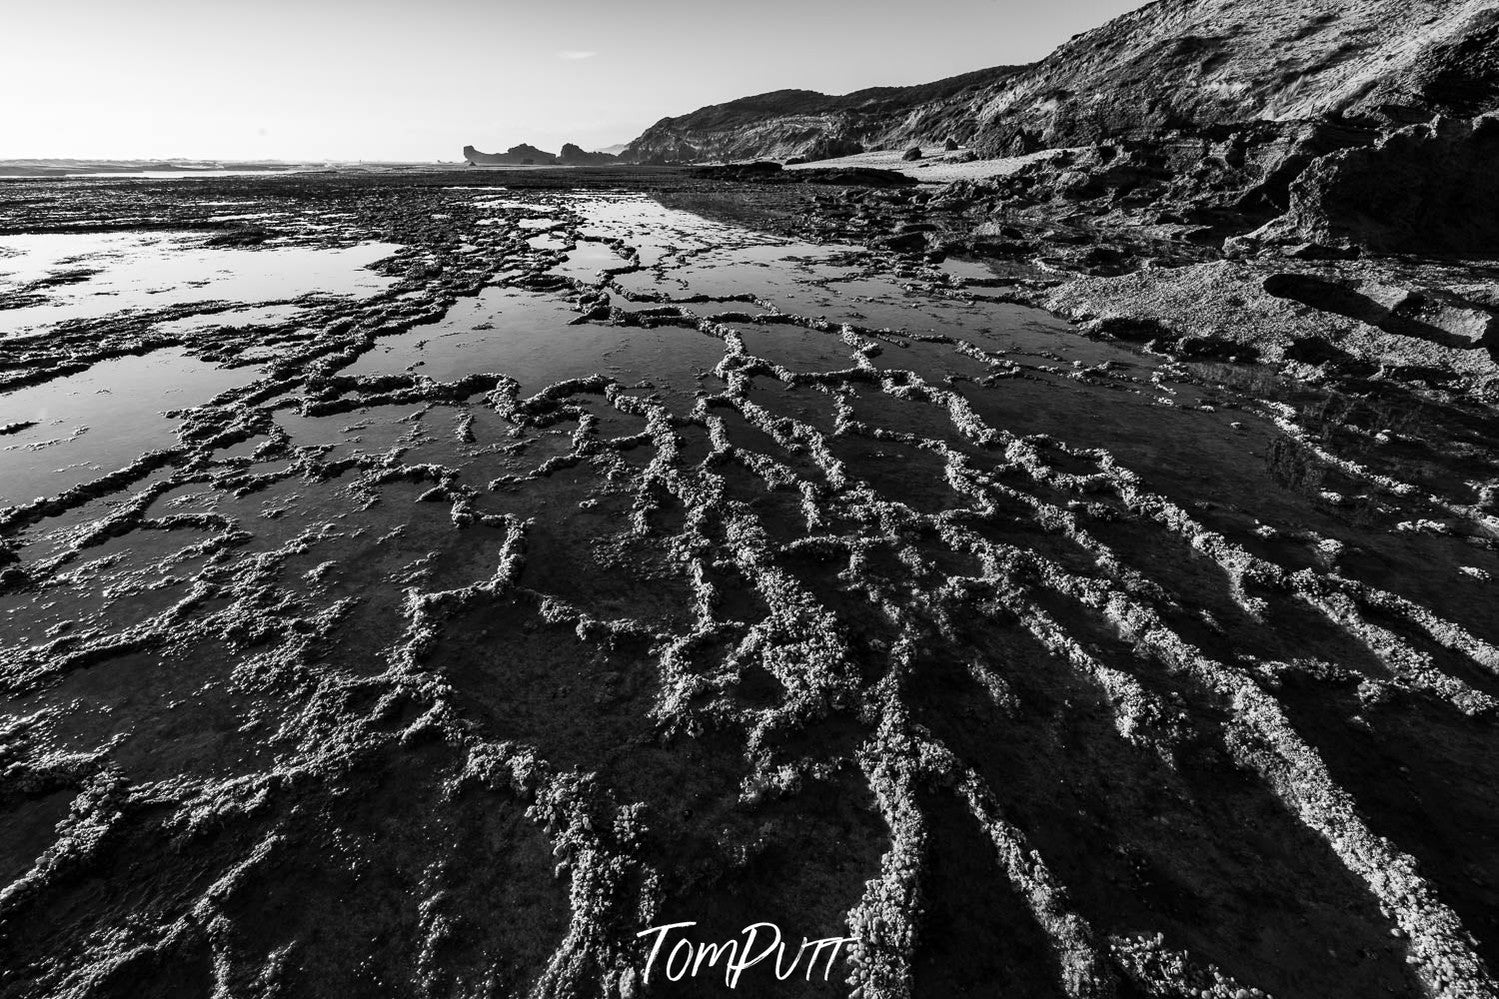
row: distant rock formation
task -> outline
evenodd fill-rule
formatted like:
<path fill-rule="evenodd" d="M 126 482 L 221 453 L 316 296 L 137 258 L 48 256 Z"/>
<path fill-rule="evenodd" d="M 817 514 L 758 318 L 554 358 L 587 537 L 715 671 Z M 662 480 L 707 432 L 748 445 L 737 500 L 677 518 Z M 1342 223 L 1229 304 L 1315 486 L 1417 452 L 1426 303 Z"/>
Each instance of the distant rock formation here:
<path fill-rule="evenodd" d="M 481 166 L 496 165 L 555 165 L 558 159 L 556 154 L 546 152 L 528 144 L 523 143 L 512 147 L 503 153 L 482 153 L 469 144 L 463 148 L 463 155 L 468 164 Z"/>
<path fill-rule="evenodd" d="M 990 87 L 1018 70 L 1014 67 L 997 67 L 918 86 L 871 88 L 839 97 L 806 90 L 782 90 L 700 109 L 682 117 L 661 119 L 621 152 L 621 159 L 642 162 L 681 162 L 708 159 L 799 158 L 817 160 L 859 153 L 885 136 L 908 114 L 935 101 L 953 100 L 968 92 Z"/>
<path fill-rule="evenodd" d="M 559 164 L 576 166 L 591 165 L 601 165 L 618 161 L 617 156 L 604 152 L 589 152 L 572 143 L 565 143 L 562 147 L 558 159 Z"/>

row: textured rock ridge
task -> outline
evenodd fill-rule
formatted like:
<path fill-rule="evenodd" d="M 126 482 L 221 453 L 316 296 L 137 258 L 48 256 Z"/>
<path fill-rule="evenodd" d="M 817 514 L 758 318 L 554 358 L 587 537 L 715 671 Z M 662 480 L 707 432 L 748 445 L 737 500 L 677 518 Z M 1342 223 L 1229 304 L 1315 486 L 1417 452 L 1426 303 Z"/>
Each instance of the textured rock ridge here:
<path fill-rule="evenodd" d="M 1494 109 L 1499 98 L 1498 10 L 1491 0 L 1448 3 L 1383 0 L 1245 3 L 1241 0 L 1161 0 L 1076 37 L 1038 63 L 965 102 L 932 108 L 934 122 L 948 115 L 969 122 L 974 143 L 991 152 L 1086 144 L 1107 136 L 1203 132 L 1254 121 L 1287 122 L 1324 119 L 1384 127 L 1427 121 L 1436 114 L 1470 117 Z"/>

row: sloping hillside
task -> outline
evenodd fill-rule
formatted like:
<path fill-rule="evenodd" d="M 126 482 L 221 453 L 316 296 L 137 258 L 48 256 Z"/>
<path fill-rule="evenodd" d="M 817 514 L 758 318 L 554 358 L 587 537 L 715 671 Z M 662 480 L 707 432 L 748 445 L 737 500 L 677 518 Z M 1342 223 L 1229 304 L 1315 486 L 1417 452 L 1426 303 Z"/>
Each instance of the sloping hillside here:
<path fill-rule="evenodd" d="M 978 99 L 1018 69 L 998 66 L 919 86 L 870 88 L 838 97 L 805 90 L 782 90 L 699 109 L 681 117 L 662 119 L 631 143 L 622 154 L 623 159 L 645 161 L 841 155 L 858 151 L 904 124 L 908 117 L 935 103 Z"/>
<path fill-rule="evenodd" d="M 967 135 L 985 151 L 1006 152 L 1172 130 L 1199 131 L 1257 120 L 1281 121 L 1339 117 L 1392 126 L 1425 120 L 1435 113 L 1468 117 L 1499 107 L 1499 2 L 1479 0 L 1455 3 L 1426 0 L 1161 0 L 1072 39 L 1039 63 L 969 99 L 933 102 L 913 125 L 915 130 L 948 131 L 967 124 Z"/>
<path fill-rule="evenodd" d="M 921 87 L 874 89 L 836 98 L 805 91 L 782 91 L 723 104 L 659 122 L 631 144 L 625 157 L 639 160 L 772 157 L 849 152 L 855 143 L 867 146 L 957 139 L 993 155 L 1169 132 L 1211 132 L 1253 121 L 1285 121 L 1337 117 L 1385 128 L 1427 119 L 1434 113 L 1470 117 L 1499 107 L 1499 0 L 1159 0 L 1068 41 L 1044 59 L 1027 67 L 984 70 Z"/>

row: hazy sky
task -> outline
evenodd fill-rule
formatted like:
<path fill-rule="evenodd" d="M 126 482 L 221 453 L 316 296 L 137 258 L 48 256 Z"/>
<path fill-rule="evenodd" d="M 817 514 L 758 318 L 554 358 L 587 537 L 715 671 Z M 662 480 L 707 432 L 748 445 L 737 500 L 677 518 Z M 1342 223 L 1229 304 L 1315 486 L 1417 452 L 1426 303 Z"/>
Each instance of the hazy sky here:
<path fill-rule="evenodd" d="M 787 87 L 841 93 L 868 86 L 918 83 L 990 66 L 1035 60 L 1072 35 L 1140 5 L 1142 0 L 725 0 L 234 0 L 5 0 L 0 22 L 0 157 L 155 157 L 456 160 L 465 142 L 489 151 L 526 141 L 554 151 L 566 140 L 591 148 L 629 140 L 656 120 L 734 98 Z"/>

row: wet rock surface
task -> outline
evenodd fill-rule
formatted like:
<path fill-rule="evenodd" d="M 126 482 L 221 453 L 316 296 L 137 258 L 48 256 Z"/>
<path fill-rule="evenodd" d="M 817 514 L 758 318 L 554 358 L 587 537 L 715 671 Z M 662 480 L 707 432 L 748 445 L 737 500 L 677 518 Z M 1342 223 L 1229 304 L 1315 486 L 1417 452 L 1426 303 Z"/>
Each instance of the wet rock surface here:
<path fill-rule="evenodd" d="M 783 231 L 853 240 L 898 256 L 897 269 L 913 275 L 923 266 L 978 267 L 971 293 L 1038 306 L 1089 325 L 1091 332 L 1137 340 L 1171 354 L 1311 363 L 1291 373 L 1322 379 L 1361 378 L 1493 401 L 1499 372 L 1499 248 L 1482 207 L 1493 186 L 1465 176 L 1472 160 L 1447 156 L 1437 134 L 1471 145 L 1493 130 L 1487 119 L 1412 129 L 1387 143 L 1408 153 L 1406 180 L 1395 174 L 1364 190 L 1316 177 L 1344 177 L 1332 163 L 1359 163 L 1363 146 L 1304 158 L 1333 144 L 1320 127 L 1310 127 L 1291 148 L 1252 168 L 1232 166 L 1194 142 L 1110 141 L 1094 146 L 1041 151 L 1013 162 L 997 177 L 887 190 L 852 189 L 829 194 L 799 189 L 800 209 L 776 212 L 775 222 Z M 778 173 L 731 165 L 702 171 L 746 197 L 748 187 L 803 179 L 801 169 Z M 1465 220 L 1461 226 L 1434 222 L 1424 240 L 1413 235 L 1413 219 L 1438 202 Z M 1271 200 L 1266 173 L 1279 160 L 1297 163 L 1300 172 Z M 1415 176 L 1425 176 L 1433 193 L 1428 200 Z"/>
<path fill-rule="evenodd" d="M 1239 256 L 1190 237 L 1202 221 L 1155 221 L 1114 193 L 1149 171 L 1094 155 L 1071 200 L 1045 196 L 1074 159 L 1026 185 L 899 189 L 656 174 L 236 178 L 180 184 L 12 183 L 0 250 L 0 469 L 0 809 L 0 995 L 661 995 L 717 993 L 723 980 L 643 981 L 645 927 L 690 919 L 717 942 L 762 919 L 795 937 L 859 936 L 832 976 L 756 985 L 793 995 L 1493 996 L 1499 937 L 1499 757 L 1492 751 L 1499 682 L 1499 485 L 1487 271 L 1481 262 Z M 327 266 L 310 289 L 276 276 L 316 258 Z M 158 260 L 156 280 L 128 269 L 143 254 Z M 265 238 L 213 242 L 250 225 Z"/>

